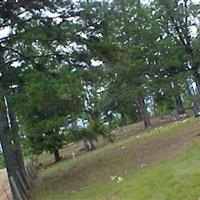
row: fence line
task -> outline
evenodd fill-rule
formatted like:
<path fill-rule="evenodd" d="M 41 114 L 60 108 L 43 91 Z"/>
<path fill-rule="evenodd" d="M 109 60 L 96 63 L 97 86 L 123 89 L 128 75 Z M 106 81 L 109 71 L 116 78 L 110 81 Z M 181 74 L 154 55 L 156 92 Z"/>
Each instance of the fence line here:
<path fill-rule="evenodd" d="M 18 171 L 17 174 L 17 175 L 20 181 L 20 184 L 23 189 L 23 191 L 19 189 L 13 177 L 11 175 L 10 179 L 12 186 L 16 195 L 19 200 L 28 200 L 30 196 L 32 188 L 33 188 L 36 183 L 37 176 L 36 169 L 37 162 L 33 160 L 30 160 L 30 162 L 26 164 L 25 168 L 26 172 L 25 174 L 26 180 L 23 180 L 23 179 Z M 6 187 L 0 195 L 0 200 L 13 200 L 12 195 L 10 187 L 10 185 Z M 27 190 L 26 185 L 27 183 L 29 189 L 30 190 Z"/>

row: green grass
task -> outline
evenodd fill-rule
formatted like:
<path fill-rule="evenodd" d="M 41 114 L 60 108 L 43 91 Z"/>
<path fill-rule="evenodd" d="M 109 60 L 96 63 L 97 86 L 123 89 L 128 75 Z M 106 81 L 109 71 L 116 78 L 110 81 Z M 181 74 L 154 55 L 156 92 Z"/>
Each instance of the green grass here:
<path fill-rule="evenodd" d="M 137 135 L 134 136 L 131 136 L 129 139 L 108 145 L 96 150 L 97 151 L 89 152 L 79 157 L 75 160 L 65 161 L 63 161 L 52 166 L 45 170 L 42 170 L 40 174 L 40 176 L 44 177 L 48 177 L 53 175 L 58 172 L 63 172 L 67 170 L 73 166 L 78 162 L 79 163 L 83 161 L 85 161 L 91 158 L 92 157 L 107 151 L 112 150 L 119 147 L 133 142 L 137 142 Z M 146 131 L 141 134 L 137 134 L 140 135 L 140 138 L 152 136 L 163 135 L 163 136 L 166 134 L 172 134 L 178 130 L 183 129 L 194 124 L 198 121 L 198 119 L 192 118 L 188 120 L 186 121 L 188 122 L 177 125 L 177 122 L 168 124 L 161 127 L 156 128 L 149 131 Z"/>
<path fill-rule="evenodd" d="M 135 136 L 123 141 L 109 145 L 90 153 L 85 154 L 75 160 L 61 162 L 47 169 L 40 172 L 40 176 L 45 180 L 34 192 L 33 199 L 38 200 L 113 200 L 180 200 L 198 200 L 200 197 L 200 142 L 198 138 L 193 144 L 193 145 L 175 155 L 172 159 L 164 161 L 161 163 L 156 163 L 149 167 L 137 170 L 130 171 L 126 174 L 122 174 L 121 176 L 124 180 L 119 183 L 110 180 L 110 177 L 102 180 L 100 176 L 96 181 L 91 181 L 91 184 L 87 185 L 83 188 L 78 188 L 73 191 L 61 182 L 59 185 L 54 185 L 54 180 L 51 181 L 56 174 L 63 174 L 77 163 L 82 163 L 87 162 L 91 158 L 103 152 L 107 152 L 126 144 L 137 142 L 137 137 Z M 139 137 L 151 137 L 164 136 L 167 134 L 179 133 L 189 127 L 189 128 L 196 125 L 200 126 L 198 120 L 200 119 L 191 119 L 186 122 L 178 126 L 174 123 L 165 126 L 161 128 L 150 131 L 150 133 L 145 132 Z M 91 178 L 94 172 L 91 171 Z"/>
<path fill-rule="evenodd" d="M 149 168 L 141 171 L 136 174 L 128 174 L 127 176 L 123 176 L 124 181 L 120 183 L 112 182 L 105 183 L 100 185 L 94 185 L 82 192 L 78 192 L 77 194 L 72 194 L 66 193 L 66 198 L 68 195 L 68 199 L 87 199 L 96 200 L 113 199 L 148 200 L 190 200 L 194 199 L 198 200 L 200 196 L 200 173 L 199 169 L 200 165 L 200 142 L 194 144 L 192 148 L 183 153 L 178 155 L 173 159 L 167 162 Z M 64 200 L 64 193 L 63 197 L 59 198 Z M 55 197 L 55 199 L 59 199 L 58 197 Z"/>

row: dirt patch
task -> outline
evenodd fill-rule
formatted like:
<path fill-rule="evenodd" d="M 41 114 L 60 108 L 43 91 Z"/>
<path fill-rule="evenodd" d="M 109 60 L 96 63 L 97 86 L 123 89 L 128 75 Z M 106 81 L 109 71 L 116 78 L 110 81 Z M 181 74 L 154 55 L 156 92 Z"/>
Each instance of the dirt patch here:
<path fill-rule="evenodd" d="M 140 122 L 122 127 L 116 128 L 118 129 L 113 130 L 113 135 L 115 136 L 114 141 L 116 142 L 121 141 L 127 139 L 132 136 L 139 134 L 144 131 L 144 126 L 143 122 Z M 64 148 L 60 150 L 60 154 L 62 158 L 63 161 L 70 160 L 72 157 L 72 153 L 75 153 L 77 157 L 87 152 L 83 150 L 84 146 L 82 141 L 78 141 L 80 142 L 72 143 L 70 144 L 65 146 Z M 54 162 L 54 158 L 51 154 L 45 153 L 39 156 L 40 169 L 41 168 L 45 169 L 49 167 L 50 167 L 55 164 Z M 157 127 L 163 125 L 176 121 L 176 118 L 175 118 L 170 115 L 166 115 L 168 116 L 163 117 L 163 119 L 159 118 L 159 117 L 151 119 L 152 126 L 151 128 Z M 100 136 L 96 142 L 94 142 L 96 148 L 100 148 L 102 147 L 110 144 L 109 140 L 105 138 Z M 79 150 L 82 149 L 81 151 Z"/>
<path fill-rule="evenodd" d="M 96 180 L 101 181 L 109 180 L 110 176 L 117 175 L 122 175 L 127 173 L 130 171 L 132 172 L 144 167 L 151 165 L 156 162 L 168 159 L 176 153 L 192 144 L 192 141 L 198 138 L 194 136 L 199 132 L 199 126 L 194 125 L 183 130 L 180 129 L 176 134 L 163 135 L 159 135 L 148 137 L 139 138 L 132 143 L 130 143 L 125 146 L 121 146 L 114 149 L 97 155 L 89 160 L 82 163 L 78 164 L 67 171 L 63 174 L 57 174 L 56 176 L 52 177 L 45 178 L 44 182 L 45 181 L 49 181 L 54 185 L 59 184 L 63 185 L 72 190 L 82 189 Z"/>
<path fill-rule="evenodd" d="M 6 200 L 10 199 L 11 200 L 11 193 L 8 179 L 6 170 L 5 169 L 1 169 L 3 170 L 0 170 L 0 200 Z"/>

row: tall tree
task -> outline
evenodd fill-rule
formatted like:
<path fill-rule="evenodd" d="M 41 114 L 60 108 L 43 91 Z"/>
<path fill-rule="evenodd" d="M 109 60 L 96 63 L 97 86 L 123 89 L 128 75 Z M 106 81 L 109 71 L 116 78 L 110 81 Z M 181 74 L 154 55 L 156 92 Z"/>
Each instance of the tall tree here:
<path fill-rule="evenodd" d="M 112 15 L 114 16 L 110 28 L 113 30 L 109 32 L 110 36 L 109 35 L 110 41 L 106 37 L 105 43 L 109 44 L 112 48 L 107 48 L 107 52 L 110 52 L 104 57 L 108 60 L 107 64 L 110 70 L 110 74 L 114 80 L 118 82 L 120 87 L 119 92 L 123 92 L 131 98 L 133 98 L 133 102 L 137 102 L 139 109 L 141 118 L 143 119 L 145 127 L 151 126 L 149 115 L 147 111 L 147 107 L 145 103 L 145 99 L 149 92 L 148 88 L 149 82 L 148 73 L 149 69 L 152 64 L 152 57 L 156 51 L 156 41 L 160 35 L 160 30 L 158 25 L 154 21 L 154 16 L 149 8 L 141 4 L 141 2 L 139 1 L 132 2 L 127 0 L 122 2 L 120 1 L 114 1 L 111 5 L 113 11 Z"/>
<path fill-rule="evenodd" d="M 198 57 L 199 57 L 197 49 L 195 47 L 195 37 L 193 34 L 193 30 L 196 30 L 198 35 L 199 27 L 199 19 L 198 21 L 199 14 L 198 9 L 199 11 L 200 5 L 197 3 L 192 2 L 194 1 L 184 0 L 169 0 L 171 1 L 158 0 L 157 3 L 158 3 L 157 12 L 160 12 L 160 18 L 162 22 L 163 20 L 163 26 L 167 34 L 171 35 L 174 39 L 175 40 L 180 44 L 188 58 L 188 62 L 187 68 L 192 70 L 193 77 L 196 84 L 198 93 L 200 94 L 200 79 L 198 63 Z M 183 67 L 183 71 L 185 70 Z"/>
<path fill-rule="evenodd" d="M 38 31 L 36 34 L 30 32 L 34 29 L 29 25 L 34 23 L 34 27 L 40 27 L 40 32 L 50 25 L 56 21 L 54 20 L 61 18 L 63 22 L 69 17 L 68 13 L 69 9 L 63 9 L 63 6 L 69 5 L 69 2 L 64 0 L 54 4 L 54 1 L 49 0 L 40 2 L 36 1 L 27 1 L 29 0 L 17 1 L 9 0 L 0 2 L 0 27 L 1 31 L 0 46 L 0 54 L 1 60 L 0 64 L 1 80 L 0 88 L 1 94 L 1 104 L 0 111 L 2 120 L 0 121 L 1 125 L 0 137 L 6 166 L 8 172 L 9 180 L 12 175 L 20 191 L 22 187 L 17 175 L 17 170 L 25 180 L 25 173 L 22 156 L 21 152 L 16 119 L 12 110 L 12 106 L 9 99 L 10 91 L 12 85 L 18 85 L 20 82 L 20 76 L 22 71 L 20 69 L 28 67 L 27 63 L 32 63 L 32 68 L 36 62 L 41 56 L 40 52 L 36 55 L 28 54 L 31 44 L 30 42 L 28 46 L 23 44 L 34 40 L 36 44 L 39 40 L 46 41 L 46 38 L 42 38 Z M 11 183 L 11 187 L 14 199 L 18 199 Z M 56 13 L 56 17 L 49 17 L 49 13 Z"/>
<path fill-rule="evenodd" d="M 32 70 L 28 71 L 24 77 L 25 84 L 20 90 L 14 97 L 15 106 L 20 122 L 21 127 L 25 137 L 27 138 L 29 146 L 31 147 L 33 153 L 38 154 L 44 151 L 49 151 L 54 154 L 55 162 L 58 162 L 60 159 L 59 153 L 59 149 L 63 147 L 64 143 L 66 142 L 65 138 L 64 131 L 69 124 L 71 120 L 71 116 L 75 113 L 79 113 L 82 109 L 82 89 L 80 81 L 76 77 L 76 73 L 62 68 L 56 72 L 50 74 L 39 72 Z"/>

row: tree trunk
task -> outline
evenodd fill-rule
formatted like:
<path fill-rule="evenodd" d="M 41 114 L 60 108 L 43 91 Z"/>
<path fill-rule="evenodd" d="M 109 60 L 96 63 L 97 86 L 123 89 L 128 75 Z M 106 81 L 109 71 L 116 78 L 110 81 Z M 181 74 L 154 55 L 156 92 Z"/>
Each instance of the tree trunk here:
<path fill-rule="evenodd" d="M 13 149 L 13 153 L 15 157 L 15 165 L 16 169 L 19 173 L 21 177 L 24 182 L 25 186 L 26 186 L 26 191 L 23 192 L 26 193 L 27 191 L 27 190 L 32 189 L 29 186 L 27 178 L 27 176 L 24 163 L 22 151 L 20 144 L 19 129 L 18 124 L 15 117 L 12 107 L 9 100 L 9 99 L 8 95 L 7 98 L 5 97 L 7 101 L 7 111 L 10 119 L 10 123 L 11 129 L 10 127 L 12 134 L 12 139 L 14 148 Z M 22 188 L 24 191 L 23 187 Z M 27 193 L 26 195 L 28 195 Z"/>
<path fill-rule="evenodd" d="M 151 124 L 148 112 L 147 111 L 146 105 L 144 99 L 145 98 L 141 95 L 138 95 L 138 99 L 136 100 L 138 100 L 138 104 L 140 113 L 140 115 L 144 123 L 145 128 L 151 127 Z"/>
<path fill-rule="evenodd" d="M 194 114 L 195 117 L 199 117 L 200 115 L 200 105 L 199 101 L 200 97 L 200 75 L 196 67 L 196 70 L 193 70 L 193 74 L 194 80 L 196 84 L 197 93 L 198 95 L 197 94 L 198 98 L 198 101 L 195 97 L 192 105 L 192 110 Z M 188 88 L 189 94 L 191 93 L 192 96 L 192 93 Z M 194 97 L 195 95 L 195 90 L 193 89 Z"/>
<path fill-rule="evenodd" d="M 120 126 L 124 126 L 127 125 L 126 115 L 122 112 L 121 113 L 121 117 Z"/>
<path fill-rule="evenodd" d="M 96 149 L 96 148 L 92 140 L 90 139 L 84 139 L 84 145 L 86 150 L 88 151 L 92 151 Z"/>
<path fill-rule="evenodd" d="M 60 161 L 61 159 L 59 152 L 59 151 L 60 150 L 56 149 L 52 152 L 54 153 L 55 163 Z"/>
<path fill-rule="evenodd" d="M 198 65 L 193 51 L 194 50 L 190 47 L 186 49 L 187 54 L 188 53 L 190 64 L 192 68 L 194 80 L 196 84 L 196 87 L 198 95 L 200 96 L 200 75 L 198 69 Z"/>
<path fill-rule="evenodd" d="M 12 145 L 12 141 L 10 138 L 10 131 L 7 125 L 7 123 L 6 114 L 2 108 L 0 108 L 0 139 L 2 147 L 3 153 L 4 158 L 7 171 L 8 177 L 10 184 L 12 195 L 14 200 L 18 200 L 18 197 L 14 188 L 11 182 L 11 178 L 12 176 L 14 180 L 17 186 L 17 187 L 21 193 L 24 192 L 20 183 L 19 176 L 18 178 L 17 171 L 19 171 L 18 164 L 18 159 L 19 159 L 16 154 L 16 150 L 13 144 Z"/>
<path fill-rule="evenodd" d="M 4 60 L 2 51 L 2 47 L 1 49 L 0 56 L 0 65 L 1 69 L 0 86 L 0 140 L 3 152 L 4 159 L 10 185 L 12 194 L 14 200 L 18 200 L 19 198 L 17 195 L 15 190 L 11 181 L 12 176 L 18 189 L 21 194 L 23 194 L 23 199 L 27 197 L 28 184 L 23 159 L 22 152 L 21 150 L 18 132 L 18 125 L 17 123 L 13 112 L 8 101 L 7 102 L 7 97 L 9 92 L 8 90 L 8 86 L 3 84 L 4 77 L 7 71 L 7 70 L 4 66 Z M 26 192 L 21 182 L 21 179 L 24 181 L 26 188 Z M 20 180 L 19 176 L 22 176 Z"/>
<path fill-rule="evenodd" d="M 158 114 L 157 114 L 156 101 L 154 97 L 155 96 L 152 97 L 153 101 L 153 109 L 154 115 L 156 118 Z"/>
<path fill-rule="evenodd" d="M 193 74 L 194 80 L 196 84 L 196 87 L 198 95 L 200 95 L 200 75 L 197 69 L 195 70 L 193 70 Z"/>
<path fill-rule="evenodd" d="M 176 101 L 176 105 L 177 113 L 178 115 L 182 115 L 185 114 L 185 110 L 183 104 L 183 102 L 180 95 L 178 95 L 175 97 Z"/>

